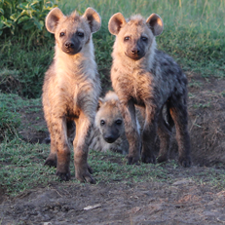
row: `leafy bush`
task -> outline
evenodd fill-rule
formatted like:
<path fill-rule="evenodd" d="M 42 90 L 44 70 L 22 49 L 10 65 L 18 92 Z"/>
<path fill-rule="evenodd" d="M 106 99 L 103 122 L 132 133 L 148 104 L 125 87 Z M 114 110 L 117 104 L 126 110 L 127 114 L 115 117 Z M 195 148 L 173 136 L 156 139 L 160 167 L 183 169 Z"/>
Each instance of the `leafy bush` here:
<path fill-rule="evenodd" d="M 42 0 L 0 0 L 0 35 L 4 34 L 9 35 L 11 34 L 16 35 L 21 34 L 21 32 L 30 33 L 36 32 L 40 34 L 43 30 L 45 17 L 52 8 L 56 6 L 52 1 Z"/>

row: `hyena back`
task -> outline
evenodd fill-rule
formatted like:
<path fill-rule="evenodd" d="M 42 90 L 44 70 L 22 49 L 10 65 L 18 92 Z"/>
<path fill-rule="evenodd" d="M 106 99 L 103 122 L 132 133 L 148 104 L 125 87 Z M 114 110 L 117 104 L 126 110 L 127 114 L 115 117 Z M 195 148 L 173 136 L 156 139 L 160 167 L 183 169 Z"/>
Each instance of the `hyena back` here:
<path fill-rule="evenodd" d="M 45 75 L 43 87 L 43 93 L 42 97 L 44 114 L 50 134 L 51 140 L 51 150 L 45 164 L 51 166 L 57 166 L 57 170 L 56 174 L 63 180 L 70 180 L 70 174 L 69 166 L 70 160 L 70 152 L 68 143 L 67 130 L 71 121 L 76 122 L 76 136 L 73 142 L 74 150 L 74 159 L 76 178 L 81 181 L 86 181 L 91 183 L 95 182 L 90 174 L 91 170 L 87 163 L 88 147 L 87 141 L 91 128 L 93 124 L 98 103 L 99 94 L 101 89 L 99 76 L 97 72 L 97 66 L 94 57 L 94 51 L 92 39 L 92 33 L 98 31 L 101 25 L 101 19 L 97 12 L 91 8 L 87 8 L 84 14 L 80 17 L 75 11 L 69 16 L 65 16 L 59 8 L 55 8 L 49 12 L 46 18 L 46 27 L 49 32 L 54 34 L 55 38 L 55 51 L 54 60 Z"/>
<path fill-rule="evenodd" d="M 108 25 L 110 33 L 116 36 L 112 54 L 113 60 L 113 64 L 111 70 L 111 78 L 113 87 L 119 98 L 121 103 L 121 108 L 125 123 L 125 128 L 126 134 L 129 144 L 128 164 L 138 163 L 141 145 L 140 135 L 138 134 L 135 116 L 135 104 L 144 107 L 145 111 L 145 121 L 141 137 L 142 141 L 141 160 L 146 163 L 155 162 L 155 158 L 153 151 L 155 144 L 156 131 L 158 130 L 160 141 L 160 150 L 158 160 L 160 162 L 167 160 L 170 143 L 171 129 L 163 121 L 162 113 L 164 105 L 166 105 L 170 120 L 171 126 L 174 121 L 176 129 L 176 134 L 179 150 L 179 163 L 185 167 L 190 166 L 191 162 L 190 155 L 190 141 L 187 124 L 188 124 L 187 105 L 187 79 L 177 63 L 168 55 L 156 49 L 156 45 L 155 36 L 159 35 L 163 30 L 163 23 L 161 18 L 156 14 L 150 15 L 146 21 L 142 16 L 138 15 L 132 17 L 126 20 L 120 12 L 112 16 Z"/>

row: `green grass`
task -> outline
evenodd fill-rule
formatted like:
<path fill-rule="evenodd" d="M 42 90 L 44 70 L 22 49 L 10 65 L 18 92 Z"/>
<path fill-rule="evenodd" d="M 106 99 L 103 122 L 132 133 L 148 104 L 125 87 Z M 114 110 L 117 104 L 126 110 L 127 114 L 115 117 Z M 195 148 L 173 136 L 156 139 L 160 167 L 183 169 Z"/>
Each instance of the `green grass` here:
<path fill-rule="evenodd" d="M 66 1 L 56 1 L 65 14 L 75 9 L 82 14 L 87 7 L 94 7 L 102 17 L 102 28 L 93 35 L 97 62 L 101 77 L 105 79 L 105 71 L 109 71 L 111 64 L 111 55 L 114 38 L 108 31 L 107 25 L 110 17 L 117 12 L 123 13 L 125 17 L 135 14 L 141 14 L 146 18 L 153 12 L 159 14 L 164 22 L 164 32 L 157 38 L 158 48 L 172 55 L 181 65 L 184 70 L 198 73 L 205 77 L 213 76 L 219 78 L 223 78 L 225 73 L 225 32 L 224 25 L 225 1 L 192 0 L 188 1 L 182 0 L 160 0 L 156 1 L 138 0 L 126 1 L 98 0 Z M 31 112 L 36 110 L 35 106 L 39 107 L 44 74 L 51 62 L 53 57 L 54 37 L 50 34 L 43 42 L 34 41 L 35 32 L 29 37 L 24 35 L 8 37 L 3 36 L 0 40 L 0 89 L 14 94 L 4 94 L 0 93 L 0 176 L 1 184 L 8 194 L 14 195 L 31 188 L 48 185 L 52 182 L 59 181 L 55 175 L 55 169 L 44 167 L 43 164 L 49 152 L 49 145 L 31 145 L 20 140 L 17 134 L 17 129 L 20 124 L 20 116 L 19 111 L 24 108 Z M 222 170 L 217 170 L 213 168 L 205 168 L 201 174 L 189 174 L 189 170 L 185 170 L 179 167 L 176 162 L 172 161 L 166 164 L 127 166 L 123 156 L 112 153 L 100 153 L 92 151 L 89 155 L 89 162 L 94 170 L 93 175 L 97 182 L 137 182 L 152 181 L 173 183 L 177 178 L 188 178 L 202 184 L 206 183 L 224 190 L 225 182 L 225 176 Z M 16 93 L 26 98 L 37 98 L 29 101 L 15 95 Z M 14 81 L 14 87 L 7 86 L 10 79 Z M 71 172 L 74 177 L 74 167 L 71 161 Z M 198 83 L 193 83 L 192 86 L 198 86 Z M 200 107 L 207 107 L 210 105 L 203 105 Z M 175 171 L 176 176 L 170 171 Z M 70 182 L 78 182 L 73 180 Z"/>
<path fill-rule="evenodd" d="M 126 18 L 133 14 L 141 14 L 147 18 L 150 14 L 154 12 L 160 15 L 164 22 L 164 31 L 161 35 L 157 37 L 158 48 L 172 55 L 181 65 L 184 70 L 199 73 L 204 76 L 224 77 L 225 65 L 224 66 L 225 58 L 225 32 L 224 25 L 225 1 L 192 0 L 188 1 L 166 0 L 153 1 L 141 0 L 131 0 L 133 1 L 121 0 L 120 2 L 109 0 L 99 0 L 67 1 L 55 1 L 66 15 L 75 9 L 82 14 L 87 7 L 93 7 L 98 11 L 102 18 L 102 26 L 100 30 L 93 35 L 96 52 L 96 58 L 99 68 L 101 76 L 106 76 L 101 71 L 109 70 L 111 65 L 111 55 L 114 38 L 108 31 L 107 25 L 110 17 L 115 13 L 121 11 Z M 16 73 L 22 87 L 22 95 L 31 98 L 40 97 L 44 74 L 51 62 L 53 57 L 54 38 L 50 33 L 44 42 L 34 42 L 32 37 L 27 37 L 23 35 L 16 37 L 1 37 L 0 42 L 0 68 L 17 71 Z"/>
<path fill-rule="evenodd" d="M 40 111 L 41 105 L 41 100 L 40 98 L 36 99 L 29 99 L 31 100 L 24 99 L 19 96 L 15 94 L 4 94 L 0 92 L 0 142 L 4 139 L 9 141 L 10 140 L 14 138 L 14 136 L 18 136 L 18 132 L 17 132 L 20 127 L 21 123 L 21 116 L 20 111 L 25 111 L 23 112 L 30 113 Z"/>
<path fill-rule="evenodd" d="M 130 166 L 126 165 L 126 159 L 122 155 L 109 152 L 106 153 L 90 151 L 88 161 L 94 172 L 93 175 L 97 183 L 116 183 L 120 182 L 130 184 L 128 183 L 151 182 L 165 182 L 170 185 L 178 180 L 186 179 L 201 184 L 207 184 L 219 189 L 224 190 L 225 184 L 225 175 L 222 170 L 220 170 L 213 168 L 204 168 L 200 173 L 195 173 L 190 169 L 181 168 L 174 160 L 164 164 L 145 164 L 141 163 L 139 166 L 135 165 Z M 34 144 L 36 145 L 28 144 L 17 138 L 16 138 L 9 143 L 4 142 L 0 144 L 0 174 L 1 186 L 6 193 L 13 196 L 17 195 L 25 190 L 27 190 L 38 187 L 44 187 L 60 181 L 55 174 L 56 169 L 47 167 L 43 165 L 49 153 L 49 145 Z M 75 174 L 73 160 L 71 159 L 70 167 L 72 179 L 69 183 L 80 183 L 74 178 Z"/>
<path fill-rule="evenodd" d="M 108 0 L 103 0 L 99 1 L 95 0 L 84 0 L 81 4 L 77 1 L 59 1 L 59 7 L 63 9 L 65 13 L 68 13 L 75 9 L 82 13 L 90 6 L 96 9 L 102 17 L 102 29 L 94 35 L 97 43 L 101 43 L 101 46 L 95 44 L 97 60 L 101 68 L 104 64 L 106 69 L 110 64 L 110 54 L 112 50 L 112 46 L 114 39 L 109 33 L 107 29 L 107 25 L 110 17 L 117 12 L 121 12 L 125 17 L 129 17 L 134 14 L 140 14 L 147 18 L 152 12 L 159 14 L 162 18 L 164 22 L 164 31 L 161 35 L 157 37 L 158 48 L 172 55 L 181 65 L 184 70 L 192 71 L 207 76 L 224 77 L 224 62 L 225 58 L 224 54 L 225 48 L 225 41 L 224 36 L 225 34 L 224 23 L 225 3 L 224 1 L 190 0 L 192 1 L 176 0 L 169 0 L 150 1 L 142 0 L 132 1 L 122 0 L 119 2 Z M 107 59 L 106 62 L 101 63 L 102 59 Z M 101 51 L 103 47 L 105 51 Z"/>

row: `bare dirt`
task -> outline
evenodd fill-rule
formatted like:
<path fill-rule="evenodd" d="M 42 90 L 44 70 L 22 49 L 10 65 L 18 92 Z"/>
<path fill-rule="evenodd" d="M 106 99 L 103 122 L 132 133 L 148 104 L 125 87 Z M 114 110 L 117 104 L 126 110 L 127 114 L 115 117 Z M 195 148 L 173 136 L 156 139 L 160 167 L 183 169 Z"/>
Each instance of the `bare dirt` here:
<path fill-rule="evenodd" d="M 55 182 L 44 188 L 38 187 L 35 189 L 27 191 L 15 197 L 8 197 L 0 187 L 0 224 L 47 224 L 51 225 L 64 224 L 133 224 L 225 224 L 225 187 L 214 187 L 206 182 L 200 182 L 185 177 L 184 174 L 188 172 L 190 176 L 197 173 L 205 173 L 209 170 L 211 166 L 220 173 L 225 173 L 225 90 L 225 79 L 204 78 L 199 75 L 187 73 L 189 81 L 189 129 L 191 137 L 193 166 L 187 169 L 181 168 L 172 168 L 168 166 L 171 175 L 176 181 L 172 183 L 166 181 L 160 182 L 144 182 L 131 184 L 124 182 L 100 183 L 95 185 L 85 184 L 78 184 L 70 182 Z M 33 143 L 38 141 L 42 142 L 48 135 L 41 110 L 35 114 L 24 115 L 23 123 L 25 128 L 20 132 L 24 139 Z M 176 154 L 176 145 L 174 142 L 171 154 L 172 159 Z M 35 126 L 31 125 L 35 119 Z"/>

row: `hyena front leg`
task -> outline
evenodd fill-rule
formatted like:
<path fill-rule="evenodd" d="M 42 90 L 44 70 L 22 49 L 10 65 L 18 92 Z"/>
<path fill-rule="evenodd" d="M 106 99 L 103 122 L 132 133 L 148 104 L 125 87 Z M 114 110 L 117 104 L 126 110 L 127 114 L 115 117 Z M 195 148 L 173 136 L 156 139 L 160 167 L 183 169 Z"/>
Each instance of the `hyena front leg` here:
<path fill-rule="evenodd" d="M 79 181 L 84 182 L 95 183 L 95 181 L 92 177 L 90 173 L 92 173 L 92 171 L 87 162 L 88 150 L 88 141 L 90 133 L 91 125 L 92 127 L 91 119 L 86 115 L 82 112 L 81 113 L 78 120 L 77 118 L 76 122 L 76 135 L 73 143 L 74 149 L 74 161 L 76 177 Z"/>
<path fill-rule="evenodd" d="M 50 153 L 44 164 L 45 165 L 52 167 L 56 167 L 57 165 L 57 149 L 54 136 L 53 135 L 49 136 L 51 137 L 51 142 Z"/>
<path fill-rule="evenodd" d="M 57 147 L 55 142 L 56 138 L 55 139 L 52 123 L 52 117 L 51 113 L 48 113 L 49 111 L 46 106 L 44 107 L 45 111 L 45 116 L 49 132 L 50 132 L 51 144 L 49 145 L 51 145 L 50 149 L 50 153 L 44 164 L 45 165 L 52 167 L 52 166 L 55 167 L 57 166 Z"/>
<path fill-rule="evenodd" d="M 121 111 L 123 115 L 125 127 L 125 132 L 129 145 L 129 153 L 127 157 L 128 161 L 128 164 L 133 164 L 138 163 L 138 162 L 140 158 L 140 145 L 141 147 L 140 135 L 137 128 L 135 111 L 135 107 L 132 101 L 128 101 L 130 102 L 126 103 L 127 104 L 121 103 Z"/>
<path fill-rule="evenodd" d="M 69 168 L 70 158 L 70 152 L 68 144 L 67 135 L 66 118 L 52 118 L 52 123 L 51 134 L 51 148 L 57 149 L 57 168 L 56 175 L 58 175 L 62 180 L 66 180 L 66 181 L 70 179 L 70 172 Z M 52 151 L 50 154 L 50 159 L 52 155 Z M 49 160 L 49 156 L 47 160 L 48 161 Z"/>
<path fill-rule="evenodd" d="M 175 124 L 176 132 L 176 137 L 178 145 L 179 157 L 179 163 L 184 167 L 188 167 L 191 165 L 190 148 L 190 139 L 188 131 L 188 121 L 187 108 L 186 104 L 182 104 L 183 100 L 181 99 L 176 99 L 172 102 L 170 102 L 170 113 L 173 120 Z"/>
<path fill-rule="evenodd" d="M 142 162 L 147 163 L 155 163 L 156 160 L 154 155 L 155 143 L 156 138 L 157 122 L 158 117 L 155 111 L 155 107 L 149 104 L 146 104 L 146 106 L 145 111 L 146 109 L 145 117 L 145 121 L 143 129 L 142 138 L 142 149 L 141 158 Z"/>

